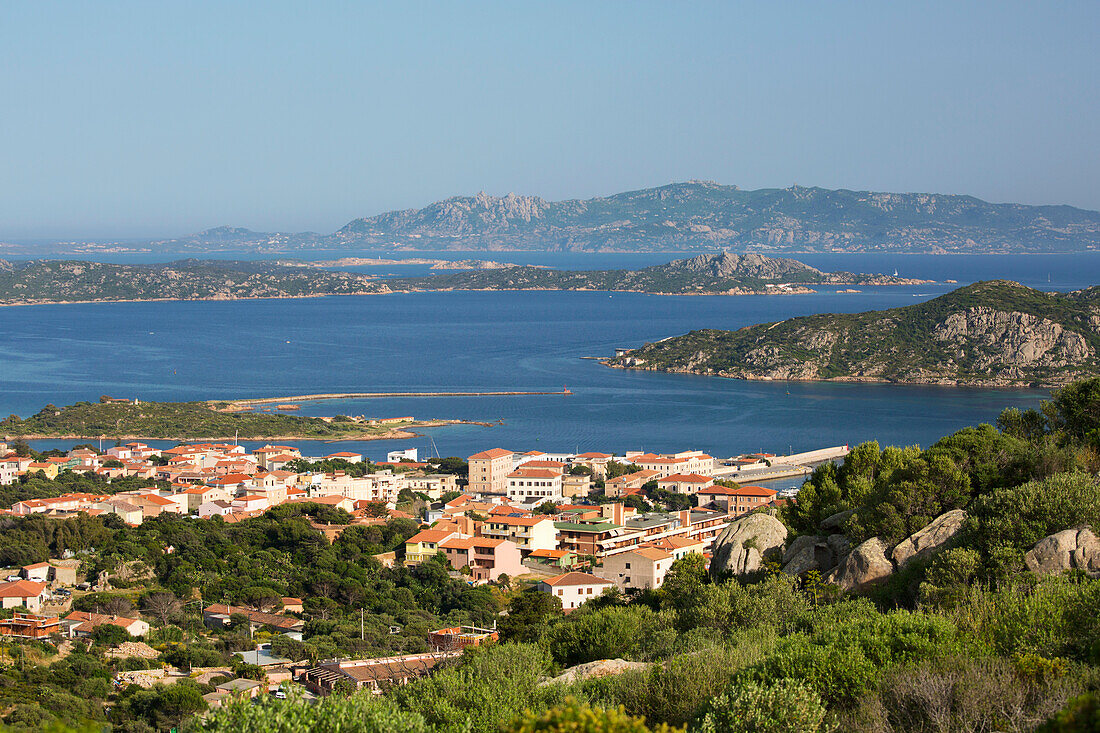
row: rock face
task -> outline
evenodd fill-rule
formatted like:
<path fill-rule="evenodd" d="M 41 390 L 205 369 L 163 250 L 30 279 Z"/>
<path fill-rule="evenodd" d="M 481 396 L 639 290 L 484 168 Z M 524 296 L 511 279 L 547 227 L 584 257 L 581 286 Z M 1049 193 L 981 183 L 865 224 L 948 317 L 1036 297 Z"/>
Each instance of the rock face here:
<path fill-rule="evenodd" d="M 787 536 L 787 528 L 773 516 L 758 513 L 741 517 L 733 521 L 715 540 L 712 547 L 711 574 L 717 577 L 727 572 L 737 575 L 741 575 L 759 570 L 765 559 L 773 557 L 779 558 Z"/>
<path fill-rule="evenodd" d="M 911 560 L 915 558 L 924 558 L 940 550 L 959 533 L 968 515 L 964 510 L 958 509 L 944 513 L 927 525 L 896 546 L 892 554 L 893 563 L 900 569 Z"/>
<path fill-rule="evenodd" d="M 540 685 L 547 685 L 559 683 L 569 684 L 583 680 L 611 676 L 634 670 L 642 670 L 650 666 L 648 663 L 638 662 L 630 662 L 619 659 L 609 659 L 590 662 L 574 666 L 564 670 L 562 674 L 556 677 L 540 680 Z"/>
<path fill-rule="evenodd" d="M 743 255 L 732 254 L 725 252 L 717 255 L 706 254 L 672 263 L 679 269 L 695 273 L 702 273 L 715 277 L 749 277 L 770 280 L 778 279 L 794 274 L 824 277 L 825 273 L 796 260 L 784 258 L 773 258 L 751 253 Z"/>
<path fill-rule="evenodd" d="M 893 572 L 894 566 L 886 556 L 886 548 L 878 537 L 874 537 L 862 543 L 852 550 L 843 561 L 825 577 L 826 581 L 836 584 L 845 591 L 858 591 L 863 590 L 882 581 Z"/>
<path fill-rule="evenodd" d="M 1040 367 L 1062 368 L 1083 361 L 1093 354 L 1084 337 L 1047 318 L 1041 318 L 1027 313 L 999 311 L 989 307 L 973 307 L 964 311 L 951 314 L 932 332 L 935 339 L 952 343 L 957 347 L 980 345 L 986 347 L 986 354 L 979 351 L 974 363 L 975 369 L 999 371 Z"/>
<path fill-rule="evenodd" d="M 834 535 L 827 538 L 823 536 L 804 535 L 793 541 L 783 555 L 783 572 L 793 575 L 799 575 L 812 570 L 827 571 L 835 566 L 839 557 L 847 553 L 847 544 L 839 554 L 831 540 L 835 537 L 843 537 L 838 535 Z"/>
<path fill-rule="evenodd" d="M 1025 555 L 1025 563 L 1030 571 L 1040 574 L 1054 574 L 1071 569 L 1082 569 L 1091 576 L 1100 576 L 1100 539 L 1088 528 L 1065 530 L 1043 538 Z"/>

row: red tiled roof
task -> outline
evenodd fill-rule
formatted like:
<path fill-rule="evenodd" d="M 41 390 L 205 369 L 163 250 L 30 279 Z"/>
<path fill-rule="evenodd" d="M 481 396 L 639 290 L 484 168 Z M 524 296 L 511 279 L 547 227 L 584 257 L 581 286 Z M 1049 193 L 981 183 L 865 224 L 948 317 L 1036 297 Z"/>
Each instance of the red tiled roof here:
<path fill-rule="evenodd" d="M 503 457 L 513 455 L 513 451 L 508 451 L 503 449 L 495 448 L 477 453 L 469 457 L 469 460 L 480 459 L 494 459 Z"/>
<path fill-rule="evenodd" d="M 552 587 L 565 586 L 588 585 L 614 585 L 611 581 L 587 573 L 579 572 L 567 572 L 541 581 Z"/>

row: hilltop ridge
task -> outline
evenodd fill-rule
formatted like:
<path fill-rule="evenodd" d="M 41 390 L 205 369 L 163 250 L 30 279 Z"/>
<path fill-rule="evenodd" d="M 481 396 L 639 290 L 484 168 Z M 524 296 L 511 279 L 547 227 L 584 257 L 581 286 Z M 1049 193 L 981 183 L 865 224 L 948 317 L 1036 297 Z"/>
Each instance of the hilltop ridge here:
<path fill-rule="evenodd" d="M 724 249 L 761 252 L 858 252 L 875 251 L 929 253 L 1064 252 L 1100 249 L 1100 213 L 1062 205 L 1044 206 L 986 202 L 971 196 L 928 193 L 894 193 L 801 187 L 748 190 L 712 182 L 692 181 L 592 198 L 551 201 L 535 196 L 514 194 L 455 196 L 420 207 L 354 219 L 332 234 L 298 233 L 263 233 L 223 226 L 200 234 L 153 243 L 159 248 L 209 250 L 229 246 L 266 251 L 312 249 L 593 251 L 714 251 Z"/>

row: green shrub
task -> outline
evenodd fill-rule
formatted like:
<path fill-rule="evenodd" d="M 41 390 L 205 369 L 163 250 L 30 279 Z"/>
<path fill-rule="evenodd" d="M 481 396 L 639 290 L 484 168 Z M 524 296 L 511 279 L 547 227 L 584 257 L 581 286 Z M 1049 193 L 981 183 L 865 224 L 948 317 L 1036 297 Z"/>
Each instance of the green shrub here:
<path fill-rule="evenodd" d="M 647 727 L 644 719 L 627 715 L 622 709 L 608 709 L 594 708 L 587 704 L 579 702 L 576 698 L 569 697 L 560 705 L 540 713 L 528 711 L 522 715 L 501 726 L 500 730 L 510 733 L 640 733 L 673 733 L 674 729 L 662 724 L 654 728 Z"/>
<path fill-rule="evenodd" d="M 779 680 L 773 683 L 764 683 L 742 680 L 714 699 L 696 729 L 700 733 L 806 733 L 835 730 L 835 726 L 826 721 L 826 709 L 819 695 L 807 684 L 791 680 Z"/>
<path fill-rule="evenodd" d="M 296 699 L 278 700 L 266 700 L 257 705 L 248 700 L 235 700 L 212 712 L 197 726 L 198 730 L 220 733 L 301 733 L 305 731 L 340 731 L 344 733 L 426 733 L 428 729 L 422 717 L 416 714 L 399 710 L 388 698 L 376 696 L 370 693 L 358 693 L 348 697 L 329 696 L 312 705 Z"/>

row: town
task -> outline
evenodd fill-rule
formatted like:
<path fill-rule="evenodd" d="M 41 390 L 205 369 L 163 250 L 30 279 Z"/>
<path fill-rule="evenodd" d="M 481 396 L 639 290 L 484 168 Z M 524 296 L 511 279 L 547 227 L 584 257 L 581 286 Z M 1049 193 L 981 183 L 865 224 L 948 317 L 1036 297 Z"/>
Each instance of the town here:
<path fill-rule="evenodd" d="M 100 452 L 88 446 L 33 456 L 0 442 L 0 485 L 12 485 L 31 477 L 54 480 L 66 473 L 99 476 L 107 487 L 122 479 L 150 482 L 148 486 L 109 493 L 67 492 L 53 497 L 18 500 L 0 516 L 109 517 L 133 527 L 165 513 L 235 525 L 280 506 L 311 505 L 346 511 L 347 523 L 312 522 L 312 527 L 332 542 L 350 527 L 380 525 L 395 519 L 411 520 L 416 530 L 399 547 L 374 557 L 385 568 L 444 560 L 451 576 L 469 585 L 520 582 L 555 597 L 566 614 L 611 589 L 626 593 L 660 588 L 673 563 L 695 553 L 708 562 L 712 541 L 737 517 L 756 511 L 774 511 L 798 490 L 777 491 L 751 482 L 807 474 L 809 464 L 845 456 L 847 445 L 788 457 L 759 453 L 720 460 L 699 451 L 658 454 L 643 452 L 570 454 L 488 449 L 463 459 L 420 458 L 416 449 L 390 451 L 386 461 L 372 462 L 349 450 L 311 458 L 289 445 L 266 445 L 251 451 L 231 443 L 184 444 L 165 450 L 135 441 Z M 377 689 L 427 674 L 438 661 L 461 653 L 461 648 L 497 638 L 496 628 L 458 627 L 431 631 L 428 652 L 370 659 L 334 659 L 314 664 L 273 654 L 270 642 L 238 655 L 264 671 L 259 679 L 228 679 L 204 698 L 213 707 L 227 696 L 253 696 L 267 690 L 283 696 L 283 685 L 297 681 L 311 694 L 327 695 L 340 683 Z M 82 577 L 80 555 L 70 551 L 59 557 L 8 569 L 0 588 L 0 607 L 15 611 L 0 621 L 0 634 L 19 639 L 82 638 L 104 625 L 121 627 L 134 642 L 151 628 L 141 616 L 71 610 L 73 598 L 109 588 L 107 579 Z M 211 629 L 238 623 L 301 641 L 307 614 L 299 597 L 266 598 L 254 605 L 202 604 L 203 622 Z M 168 669 L 122 671 L 115 683 L 151 684 L 172 679 Z M 214 669 L 206 674 L 210 679 L 227 670 Z"/>

